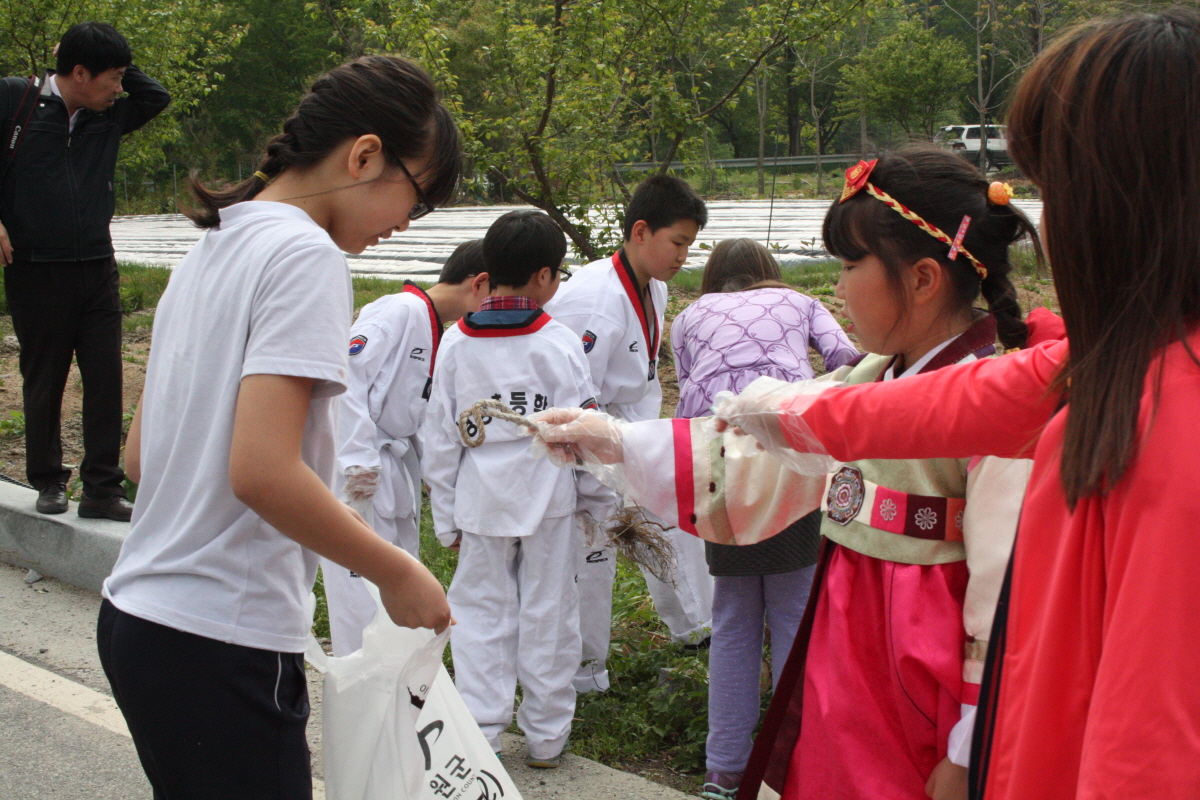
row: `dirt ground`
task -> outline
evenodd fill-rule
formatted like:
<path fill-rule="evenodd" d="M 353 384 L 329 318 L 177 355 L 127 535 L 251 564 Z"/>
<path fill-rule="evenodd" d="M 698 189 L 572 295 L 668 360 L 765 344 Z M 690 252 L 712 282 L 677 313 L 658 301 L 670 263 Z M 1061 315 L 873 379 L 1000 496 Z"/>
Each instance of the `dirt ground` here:
<path fill-rule="evenodd" d="M 14 429 L 12 413 L 22 413 L 22 383 L 18 363 L 19 349 L 12 331 L 11 318 L 0 315 L 0 474 L 27 483 L 25 467 L 25 446 L 23 429 Z M 80 488 L 76 468 L 83 456 L 82 425 L 82 383 L 77 366 L 73 364 L 65 387 L 62 414 L 62 434 L 64 462 L 73 472 L 70 490 L 73 499 L 78 499 Z M 149 327 L 144 327 L 124 334 L 122 347 L 123 369 L 123 407 L 126 413 L 125 428 L 141 393 L 150 346 Z"/>

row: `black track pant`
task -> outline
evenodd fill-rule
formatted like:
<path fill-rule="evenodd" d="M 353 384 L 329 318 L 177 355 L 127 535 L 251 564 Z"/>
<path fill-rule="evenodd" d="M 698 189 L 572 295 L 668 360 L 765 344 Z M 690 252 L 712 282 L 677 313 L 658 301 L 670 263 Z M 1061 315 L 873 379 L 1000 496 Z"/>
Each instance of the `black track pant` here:
<path fill-rule="evenodd" d="M 79 469 L 86 495 L 98 499 L 123 494 L 120 456 L 122 417 L 122 328 L 118 270 L 113 257 L 103 259 L 75 262 L 16 262 L 4 268 L 5 288 L 14 329 L 21 347 L 19 363 L 22 376 L 28 480 L 37 490 L 68 481 L 71 472 L 63 467 L 60 422 L 63 392 L 74 355 L 83 381 L 83 437 L 85 454 Z"/>
<path fill-rule="evenodd" d="M 127 723 L 156 800 L 312 800 L 310 756 L 306 735 L 309 706 L 302 654 L 280 653 L 220 642 L 150 622 L 121 611 L 105 599 L 99 613 L 97 639 L 101 663 Z"/>

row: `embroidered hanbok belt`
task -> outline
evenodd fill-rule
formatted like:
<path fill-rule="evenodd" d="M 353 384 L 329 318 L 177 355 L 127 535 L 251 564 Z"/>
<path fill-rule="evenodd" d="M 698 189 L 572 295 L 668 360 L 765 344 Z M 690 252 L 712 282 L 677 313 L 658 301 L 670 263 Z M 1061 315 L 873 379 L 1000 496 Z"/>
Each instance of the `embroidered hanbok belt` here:
<path fill-rule="evenodd" d="M 963 542 L 963 515 L 966 499 L 919 495 L 901 492 L 866 481 L 859 469 L 849 466 L 844 466 L 827 478 L 827 489 L 822 502 L 822 509 L 830 521 L 842 526 L 856 520 L 860 523 L 886 532 L 923 539 Z"/>

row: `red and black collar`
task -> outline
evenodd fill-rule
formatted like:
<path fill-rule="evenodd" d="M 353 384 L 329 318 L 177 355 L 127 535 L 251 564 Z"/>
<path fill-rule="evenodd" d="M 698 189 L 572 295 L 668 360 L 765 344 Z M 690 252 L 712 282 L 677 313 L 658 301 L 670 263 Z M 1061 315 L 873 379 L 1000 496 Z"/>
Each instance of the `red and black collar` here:
<path fill-rule="evenodd" d="M 546 325 L 551 319 L 550 315 L 539 308 L 532 310 L 498 310 L 478 312 L 465 315 L 458 322 L 458 329 L 467 336 L 487 338 L 520 336 L 534 333 Z"/>
<path fill-rule="evenodd" d="M 931 372 L 958 363 L 968 356 L 973 354 L 980 359 L 996 354 L 996 346 L 997 326 L 994 316 L 989 313 L 977 320 L 965 331 L 939 352 L 919 370 L 919 374 Z M 899 356 L 894 356 L 881 371 L 875 381 L 881 381 L 891 367 L 895 365 Z"/>
<path fill-rule="evenodd" d="M 636 275 L 622 248 L 612 255 L 612 262 L 630 302 L 633 307 L 641 325 L 645 340 L 649 345 L 648 361 L 653 369 L 657 359 L 661 338 L 661 325 L 656 323 L 653 340 L 651 338 L 649 321 L 639 287 Z M 655 311 L 652 296 L 648 300 L 652 311 Z"/>
<path fill-rule="evenodd" d="M 405 280 L 402 292 L 416 295 L 426 304 L 432 331 L 432 341 L 429 373 L 432 377 L 437 353 L 443 332 L 443 324 L 432 301 L 422 287 L 411 281 Z"/>

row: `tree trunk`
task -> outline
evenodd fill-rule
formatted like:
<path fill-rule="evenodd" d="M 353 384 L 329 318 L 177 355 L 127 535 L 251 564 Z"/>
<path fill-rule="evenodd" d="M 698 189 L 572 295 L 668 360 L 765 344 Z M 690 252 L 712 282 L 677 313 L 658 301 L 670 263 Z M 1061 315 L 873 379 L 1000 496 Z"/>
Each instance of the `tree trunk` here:
<path fill-rule="evenodd" d="M 710 132 L 705 125 L 703 136 L 705 160 L 705 164 L 708 192 L 715 192 L 717 188 L 717 179 L 714 162 L 712 156 L 710 144 Z"/>
<path fill-rule="evenodd" d="M 859 119 L 860 127 L 860 147 L 861 157 L 865 159 L 868 151 L 867 119 L 865 103 L 860 111 Z M 860 48 L 865 49 L 868 42 L 868 30 L 865 18 L 860 21 Z"/>
<path fill-rule="evenodd" d="M 685 135 L 684 131 L 679 131 L 672 140 L 670 145 L 659 167 L 658 174 L 666 174 L 669 170 L 680 145 Z"/>
<path fill-rule="evenodd" d="M 766 71 L 761 71 L 756 80 L 756 89 L 759 127 L 758 134 L 757 177 L 757 192 L 760 197 L 765 194 L 764 167 L 765 149 L 765 138 L 767 107 L 767 75 Z"/>
<path fill-rule="evenodd" d="M 800 156 L 802 150 L 800 104 L 800 88 L 796 81 L 796 69 L 798 65 L 798 54 L 794 47 L 789 45 L 785 50 L 784 59 L 785 70 L 786 104 L 785 110 L 788 140 L 788 156 Z"/>
<path fill-rule="evenodd" d="M 823 194 L 823 168 L 822 163 L 823 145 L 821 133 L 821 112 L 816 100 L 816 64 L 811 64 L 809 73 L 810 83 L 810 105 L 813 116 L 816 144 L 816 192 L 819 199 Z"/>
<path fill-rule="evenodd" d="M 986 174 L 988 162 L 987 151 L 988 136 L 987 125 L 989 99 L 984 92 L 984 56 L 982 50 L 982 31 L 985 24 L 982 19 L 982 10 L 983 0 L 978 0 L 975 31 L 976 35 L 977 106 L 980 117 L 980 149 L 978 163 L 980 170 Z"/>
<path fill-rule="evenodd" d="M 1031 22 L 1030 27 L 1030 40 L 1032 55 L 1036 59 L 1041 53 L 1044 46 L 1045 6 L 1044 0 L 1035 0 L 1030 7 Z"/>

